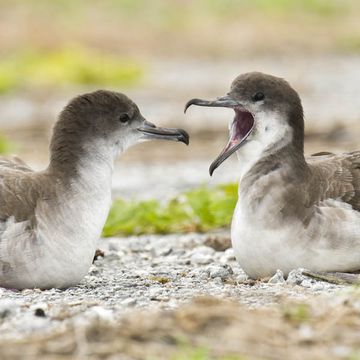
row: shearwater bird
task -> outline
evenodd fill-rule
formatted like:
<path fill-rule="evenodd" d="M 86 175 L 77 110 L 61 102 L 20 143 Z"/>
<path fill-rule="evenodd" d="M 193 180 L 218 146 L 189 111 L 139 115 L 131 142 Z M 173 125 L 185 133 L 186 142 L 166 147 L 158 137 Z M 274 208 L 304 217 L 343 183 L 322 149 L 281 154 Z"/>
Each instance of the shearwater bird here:
<path fill-rule="evenodd" d="M 54 127 L 50 147 L 50 163 L 45 170 L 36 172 L 19 160 L 0 160 L 0 286 L 19 289 L 28 288 L 63 288 L 75 285 L 86 275 L 92 262 L 98 240 L 108 213 L 111 201 L 111 180 L 114 160 L 118 153 L 123 153 L 130 145 L 147 140 L 158 139 L 179 141 L 188 144 L 189 136 L 184 130 L 161 128 L 145 120 L 136 104 L 123 94 L 104 90 L 101 90 L 75 97 L 62 111 Z"/>
<path fill-rule="evenodd" d="M 210 175 L 225 160 L 236 151 L 240 165 L 240 181 L 238 193 L 238 199 L 231 226 L 231 236 L 236 258 L 246 273 L 252 278 L 270 277 L 279 268 L 285 275 L 295 268 L 305 268 L 317 273 L 330 272 L 352 272 L 360 269 L 360 151 L 338 154 L 320 153 L 315 156 L 304 158 L 304 124 L 302 103 L 297 93 L 284 79 L 257 72 L 239 75 L 232 83 L 230 93 L 213 101 L 193 99 L 186 104 L 185 110 L 192 105 L 233 108 L 235 115 L 229 126 L 230 140 L 210 167 Z"/>

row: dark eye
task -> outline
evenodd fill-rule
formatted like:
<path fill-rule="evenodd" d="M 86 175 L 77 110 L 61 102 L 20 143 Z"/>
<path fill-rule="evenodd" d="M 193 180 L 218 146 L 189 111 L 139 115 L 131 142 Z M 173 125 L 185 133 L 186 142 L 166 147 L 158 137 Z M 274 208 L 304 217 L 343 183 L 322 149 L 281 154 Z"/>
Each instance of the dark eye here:
<path fill-rule="evenodd" d="M 252 97 L 252 100 L 255 101 L 260 101 L 264 99 L 265 97 L 264 93 L 260 92 L 255 93 Z"/>
<path fill-rule="evenodd" d="M 123 115 L 122 113 L 119 117 L 120 122 L 123 123 L 127 123 L 130 119 L 129 115 L 125 113 Z"/>

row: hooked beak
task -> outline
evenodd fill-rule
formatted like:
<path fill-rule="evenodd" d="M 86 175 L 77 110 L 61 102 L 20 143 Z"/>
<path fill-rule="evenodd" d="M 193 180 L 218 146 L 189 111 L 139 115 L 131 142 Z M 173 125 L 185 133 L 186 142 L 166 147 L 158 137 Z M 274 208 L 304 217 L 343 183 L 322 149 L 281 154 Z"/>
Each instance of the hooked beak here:
<path fill-rule="evenodd" d="M 187 109 L 192 105 L 202 106 L 211 107 L 228 107 L 233 108 L 240 105 L 241 106 L 237 101 L 233 99 L 228 95 L 227 95 L 211 101 L 199 99 L 192 99 L 187 102 L 185 106 L 184 113 L 186 113 Z"/>
<path fill-rule="evenodd" d="M 137 130 L 144 134 L 143 135 L 144 139 L 149 140 L 158 139 L 163 140 L 167 140 L 183 142 L 187 145 L 189 144 L 189 136 L 186 131 L 182 129 L 178 129 L 166 128 L 158 127 L 152 123 L 147 121 L 143 121 L 145 122 L 139 127 L 138 126 Z"/>
<path fill-rule="evenodd" d="M 254 128 L 254 116 L 247 110 L 243 106 L 243 105 L 229 95 L 227 95 L 212 101 L 197 99 L 195 99 L 188 101 L 185 107 L 185 112 L 192 105 L 215 107 L 226 107 L 234 109 L 235 113 L 234 119 L 231 125 L 230 132 L 229 141 L 216 159 L 212 163 L 209 169 L 210 177 L 212 175 L 216 168 L 243 145 Z"/>

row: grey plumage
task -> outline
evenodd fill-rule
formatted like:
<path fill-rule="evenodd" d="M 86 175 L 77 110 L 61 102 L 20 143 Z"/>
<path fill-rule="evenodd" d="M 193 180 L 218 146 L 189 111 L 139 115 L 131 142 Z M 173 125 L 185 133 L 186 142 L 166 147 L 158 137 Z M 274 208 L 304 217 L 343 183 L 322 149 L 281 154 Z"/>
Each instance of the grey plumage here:
<path fill-rule="evenodd" d="M 284 80 L 270 75 L 254 72 L 241 75 L 234 80 L 228 94 L 213 101 L 194 99 L 188 102 L 186 109 L 191 105 L 232 107 L 235 111 L 235 116 L 230 129 L 230 141 L 211 167 L 211 172 L 236 150 L 240 163 L 241 173 L 240 178 L 239 199 L 232 223 L 232 240 L 236 255 L 240 263 L 249 276 L 253 278 L 272 275 L 277 269 L 281 269 L 286 275 L 292 268 L 303 267 L 313 271 L 353 271 L 360 268 L 360 151 L 338 154 L 323 152 L 310 157 L 304 158 L 304 122 L 301 101 L 295 90 Z"/>
<path fill-rule="evenodd" d="M 185 130 L 159 128 L 144 119 L 135 103 L 121 93 L 100 90 L 95 92 L 79 96 L 72 100 L 61 113 L 54 127 L 50 148 L 50 164 L 44 171 L 34 171 L 19 159 L 0 159 L 0 286 L 15 288 L 34 288 L 67 287 L 77 284 L 87 272 L 91 264 L 96 248 L 96 243 L 100 235 L 109 210 L 111 199 L 111 179 L 114 157 L 139 141 L 158 139 L 180 141 L 188 144 L 189 138 Z"/>

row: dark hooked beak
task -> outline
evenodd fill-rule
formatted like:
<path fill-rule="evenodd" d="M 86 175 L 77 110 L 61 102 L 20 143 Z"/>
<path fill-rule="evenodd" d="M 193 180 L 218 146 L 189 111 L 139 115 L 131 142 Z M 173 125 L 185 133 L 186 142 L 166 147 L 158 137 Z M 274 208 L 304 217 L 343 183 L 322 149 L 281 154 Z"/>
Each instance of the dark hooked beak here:
<path fill-rule="evenodd" d="M 241 103 L 231 97 L 231 95 L 227 95 L 212 101 L 197 99 L 193 99 L 187 102 L 184 112 L 192 105 L 215 107 L 225 107 L 234 109 L 235 113 L 235 116 L 230 129 L 229 141 L 216 159 L 212 163 L 209 169 L 210 176 L 212 175 L 216 168 L 243 145 L 254 128 L 254 117 L 249 111 L 245 109 Z"/>
<path fill-rule="evenodd" d="M 228 107 L 233 108 L 240 105 L 241 106 L 239 103 L 228 95 L 227 95 L 212 101 L 210 101 L 199 99 L 193 99 L 187 102 L 185 106 L 184 113 L 186 113 L 187 109 L 192 105 L 202 106 L 211 107 Z"/>
<path fill-rule="evenodd" d="M 152 123 L 145 120 L 141 126 L 136 129 L 143 133 L 145 139 L 149 139 L 150 140 L 154 139 L 167 140 L 183 142 L 187 145 L 189 144 L 189 136 L 186 131 L 182 129 L 178 129 L 166 128 L 158 127 Z"/>

